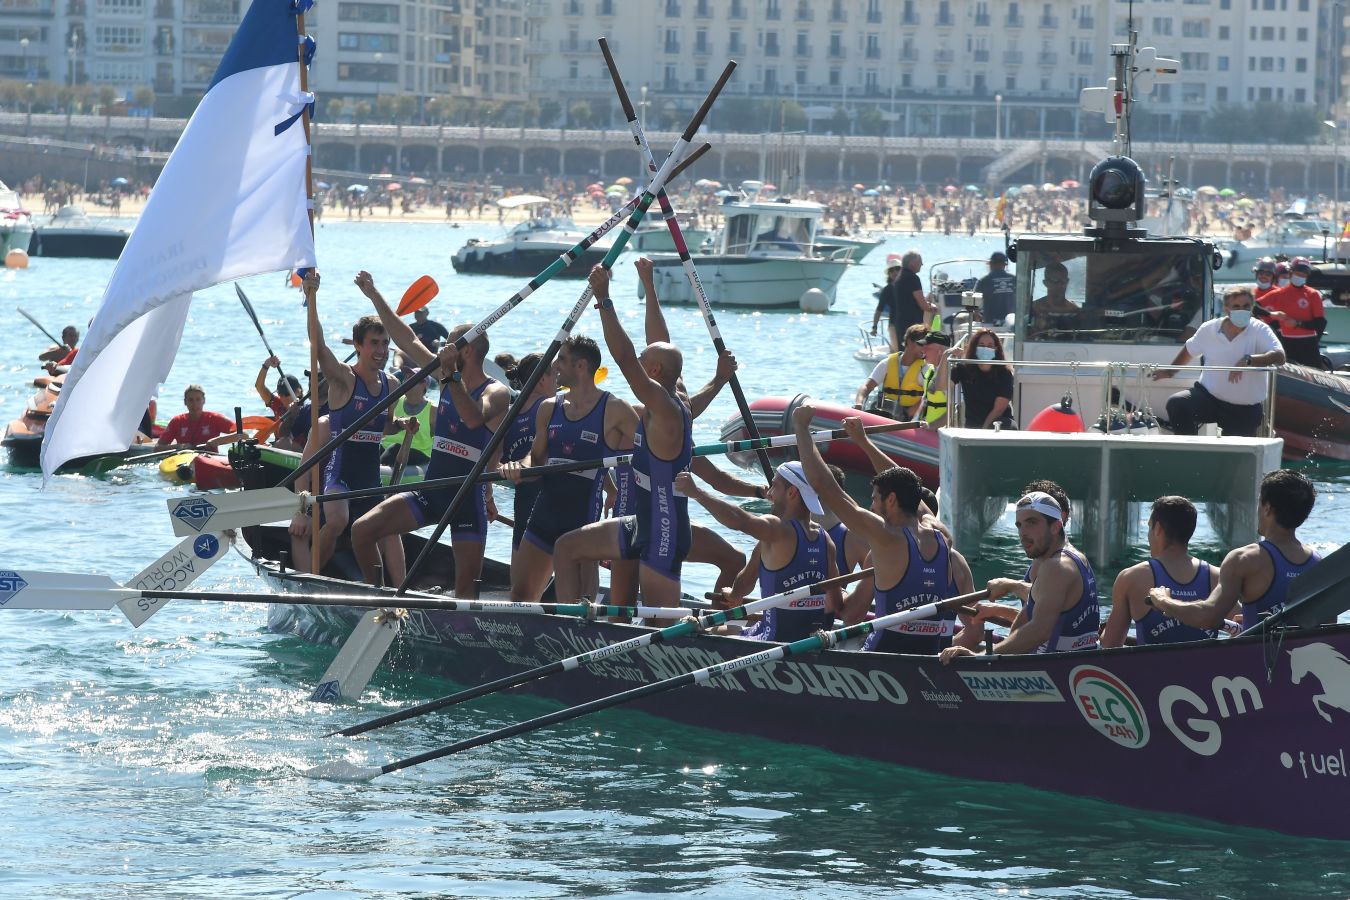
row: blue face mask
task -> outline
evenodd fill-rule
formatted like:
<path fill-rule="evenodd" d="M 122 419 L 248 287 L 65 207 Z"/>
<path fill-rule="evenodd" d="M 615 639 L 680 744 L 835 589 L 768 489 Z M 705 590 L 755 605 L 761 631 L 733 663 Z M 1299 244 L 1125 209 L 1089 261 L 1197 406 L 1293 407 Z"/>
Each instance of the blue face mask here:
<path fill-rule="evenodd" d="M 978 360 L 987 361 L 995 359 L 996 353 L 994 348 L 986 346 L 977 346 L 975 349 L 975 356 Z"/>
<path fill-rule="evenodd" d="M 1240 329 L 1245 329 L 1250 322 L 1252 315 L 1252 311 L 1247 309 L 1237 309 L 1229 312 L 1228 317 L 1233 324 Z"/>

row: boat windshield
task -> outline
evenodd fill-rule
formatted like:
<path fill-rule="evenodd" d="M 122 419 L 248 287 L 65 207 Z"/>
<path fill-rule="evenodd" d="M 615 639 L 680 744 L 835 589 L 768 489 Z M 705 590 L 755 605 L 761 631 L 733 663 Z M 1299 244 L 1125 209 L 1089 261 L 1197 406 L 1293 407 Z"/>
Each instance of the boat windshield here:
<path fill-rule="evenodd" d="M 815 219 L 801 216 L 792 216 L 766 212 L 762 213 L 749 212 L 728 217 L 726 252 L 730 254 L 759 254 L 800 256 L 809 252 L 813 241 Z"/>
<path fill-rule="evenodd" d="M 1067 342 L 1097 344 L 1181 344 L 1203 320 L 1211 286 L 1206 256 L 1194 248 L 1183 254 L 1155 252 L 1087 252 L 1043 251 L 1027 247 L 1018 253 L 1017 326 L 1021 340 L 1035 342 Z"/>

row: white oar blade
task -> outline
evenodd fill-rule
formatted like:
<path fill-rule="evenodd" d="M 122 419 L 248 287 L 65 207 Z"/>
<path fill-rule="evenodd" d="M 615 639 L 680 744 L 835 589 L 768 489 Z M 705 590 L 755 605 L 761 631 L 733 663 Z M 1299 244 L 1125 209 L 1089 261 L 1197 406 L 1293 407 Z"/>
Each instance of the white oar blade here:
<path fill-rule="evenodd" d="M 221 493 L 197 494 L 167 501 L 175 536 L 183 537 L 195 536 L 207 532 L 218 532 L 237 528 L 290 520 L 299 508 L 300 498 L 285 488 L 266 488 Z"/>
<path fill-rule="evenodd" d="M 383 773 L 380 768 L 359 766 L 345 761 L 335 761 L 317 766 L 304 770 L 302 774 L 308 777 L 343 782 L 362 782 L 369 781 Z"/>
<path fill-rule="evenodd" d="M 109 610 L 121 600 L 137 593 L 124 588 L 108 576 L 45 572 L 29 570 L 22 571 L 4 570 L 0 572 L 0 609 L 95 610 Z"/>
<path fill-rule="evenodd" d="M 362 617 L 309 698 L 313 702 L 336 702 L 358 699 L 400 631 L 402 616 L 390 609 L 376 609 L 368 612 Z"/>
<path fill-rule="evenodd" d="M 223 533 L 209 532 L 186 538 L 128 582 L 128 587 L 142 591 L 183 589 L 216 561 L 225 555 L 231 543 Z M 119 608 L 134 627 L 139 627 L 167 603 L 167 599 L 137 596 L 125 599 L 118 603 Z"/>

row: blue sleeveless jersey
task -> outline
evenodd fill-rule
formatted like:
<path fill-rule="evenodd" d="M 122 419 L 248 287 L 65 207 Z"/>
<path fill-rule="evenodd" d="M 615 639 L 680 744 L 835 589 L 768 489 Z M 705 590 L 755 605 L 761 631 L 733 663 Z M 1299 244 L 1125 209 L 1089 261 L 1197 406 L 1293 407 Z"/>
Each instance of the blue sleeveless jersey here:
<path fill-rule="evenodd" d="M 847 554 L 845 548 L 848 535 L 848 529 L 842 522 L 838 522 L 829 528 L 828 532 L 834 544 L 836 559 L 837 571 L 839 575 L 847 574 L 852 571 L 847 562 Z"/>
<path fill-rule="evenodd" d="M 1244 600 L 1241 605 L 1243 617 L 1243 629 L 1245 630 L 1259 623 L 1265 615 L 1274 615 L 1283 610 L 1286 602 L 1289 582 L 1321 560 L 1321 555 L 1313 551 L 1304 564 L 1294 564 L 1287 559 L 1274 544 L 1267 540 L 1261 540 L 1258 545 L 1271 557 L 1274 567 L 1274 576 L 1268 589 L 1261 597 L 1249 602 Z"/>
<path fill-rule="evenodd" d="M 679 405 L 683 423 L 681 448 L 674 459 L 663 460 L 650 451 L 645 433 L 645 422 L 639 421 L 632 458 L 632 479 L 635 486 L 632 518 L 625 523 L 620 543 L 621 557 L 628 559 L 640 559 L 644 564 L 670 574 L 677 574 L 692 540 L 687 498 L 676 493 L 673 483 L 675 476 L 688 468 L 692 460 L 692 420 L 687 406 L 682 401 Z"/>
<path fill-rule="evenodd" d="M 934 532 L 939 547 L 932 560 L 924 560 L 917 542 L 909 530 L 905 528 L 904 535 L 907 543 L 908 563 L 904 577 L 893 587 L 886 589 L 875 588 L 875 612 L 878 617 L 937 602 L 954 596 L 950 574 L 949 549 L 942 533 Z M 935 654 L 950 644 L 955 628 L 955 610 L 941 612 L 937 617 L 908 621 L 868 635 L 863 649 L 881 652 L 923 654 Z"/>
<path fill-rule="evenodd" d="M 486 445 L 493 432 L 485 424 L 471 428 L 465 424 L 454 404 L 448 384 L 441 391 L 436 420 L 431 458 L 424 478 L 429 479 L 467 475 L 481 455 L 482 448 Z M 488 387 L 496 382 L 493 378 L 487 378 L 482 385 L 470 392 L 471 399 L 477 402 Z"/>
<path fill-rule="evenodd" d="M 528 458 L 533 443 L 537 413 L 540 405 L 547 397 L 542 397 L 519 414 L 510 424 L 503 442 L 502 457 L 503 461 L 521 461 Z M 514 520 L 512 546 L 517 548 L 523 537 L 541 486 L 540 480 L 531 480 L 514 486 L 513 507 Z"/>
<path fill-rule="evenodd" d="M 814 539 L 809 538 L 801 521 L 791 520 L 797 542 L 793 558 L 781 568 L 773 570 L 760 563 L 759 587 L 760 597 L 768 597 L 822 581 L 828 577 L 828 553 L 825 530 L 818 530 Z M 759 621 L 742 632 L 742 636 L 758 640 L 788 642 L 799 640 L 833 624 L 833 616 L 826 611 L 824 593 L 796 600 L 784 605 L 764 610 Z"/>
<path fill-rule="evenodd" d="M 1184 624 L 1150 607 L 1146 615 L 1135 622 L 1136 645 L 1168 643 L 1202 640 L 1217 637 L 1218 631 L 1201 629 Z M 1195 577 L 1189 583 L 1180 584 L 1169 575 L 1162 563 L 1155 559 L 1150 559 L 1149 563 L 1155 587 L 1167 587 L 1175 600 L 1192 601 L 1207 598 L 1212 588 L 1212 571 L 1208 562 L 1200 561 Z"/>
<path fill-rule="evenodd" d="M 381 442 L 390 412 L 386 409 L 366 424 L 333 452 L 325 468 L 325 485 L 341 485 L 350 490 L 379 486 L 380 481 L 380 468 Z M 363 378 L 353 369 L 355 384 L 352 395 L 344 406 L 329 412 L 331 434 L 336 436 L 369 409 L 387 396 L 389 392 L 388 378 L 383 371 L 379 372 L 380 390 L 378 396 L 370 393 Z"/>
<path fill-rule="evenodd" d="M 601 511 L 603 469 L 543 475 L 526 536 L 550 553 L 556 540 L 567 532 L 599 520 Z M 611 395 L 602 391 L 593 408 L 576 422 L 567 417 L 565 404 L 560 400 L 555 405 L 547 429 L 548 464 L 587 460 L 599 460 L 613 452 L 606 442 L 604 431 L 605 414 Z"/>
<path fill-rule="evenodd" d="M 1097 649 L 1100 618 L 1095 576 L 1089 564 L 1067 545 L 1058 552 L 1067 554 L 1077 567 L 1082 584 L 1080 598 L 1074 606 L 1060 615 L 1048 639 L 1036 649 L 1035 653 L 1046 653 L 1090 649 Z M 1025 616 L 1030 620 L 1034 612 L 1035 601 L 1034 595 L 1029 595 Z M 1030 580 L 1030 566 L 1023 578 Z"/>

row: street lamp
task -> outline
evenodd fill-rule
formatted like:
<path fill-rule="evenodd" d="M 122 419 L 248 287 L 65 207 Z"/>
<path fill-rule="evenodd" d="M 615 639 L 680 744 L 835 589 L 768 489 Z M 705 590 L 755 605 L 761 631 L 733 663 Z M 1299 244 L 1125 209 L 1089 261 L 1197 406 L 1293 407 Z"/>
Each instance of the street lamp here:
<path fill-rule="evenodd" d="M 21 48 L 22 58 L 23 77 L 25 78 L 29 77 L 28 73 L 27 56 L 27 50 L 30 42 L 29 38 L 25 37 L 20 39 L 19 43 Z"/>
<path fill-rule="evenodd" d="M 995 153 L 1001 152 L 1002 148 L 1001 125 L 1001 115 L 1002 95 L 996 93 L 994 100 L 995 100 Z"/>
<path fill-rule="evenodd" d="M 378 117 L 379 112 L 378 108 L 381 90 L 382 74 L 381 63 L 383 56 L 382 52 L 375 52 L 373 57 L 376 65 L 376 94 L 375 98 L 376 102 L 376 113 Z"/>
<path fill-rule="evenodd" d="M 1333 167 L 1333 220 L 1338 230 L 1342 226 L 1339 213 L 1340 154 L 1340 129 L 1334 119 L 1324 120 L 1322 124 L 1331 128 L 1335 132 Z"/>

